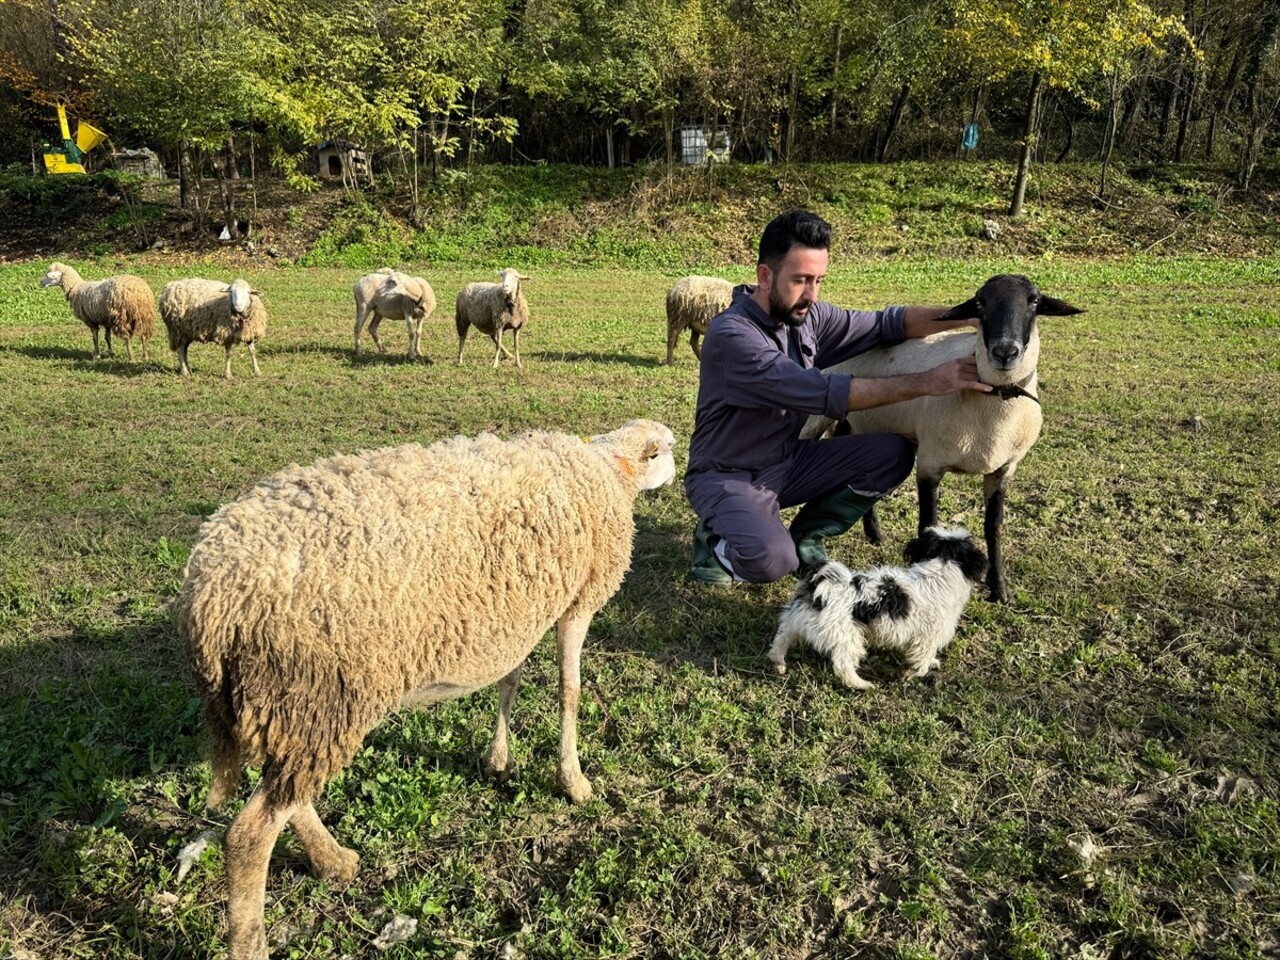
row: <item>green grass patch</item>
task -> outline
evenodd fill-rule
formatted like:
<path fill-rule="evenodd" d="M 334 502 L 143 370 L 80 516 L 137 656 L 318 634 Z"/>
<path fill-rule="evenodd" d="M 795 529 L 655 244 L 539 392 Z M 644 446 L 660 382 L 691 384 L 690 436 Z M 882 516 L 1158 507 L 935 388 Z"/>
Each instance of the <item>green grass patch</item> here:
<path fill-rule="evenodd" d="M 1042 322 L 1045 430 L 1012 484 L 1005 537 L 1013 602 L 999 607 L 975 599 L 934 677 L 902 685 L 890 656 L 868 658 L 877 690 L 851 694 L 815 655 L 799 653 L 778 679 L 763 656 L 789 585 L 709 591 L 685 580 L 693 517 L 677 486 L 640 500 L 632 573 L 594 623 L 586 651 L 579 745 L 597 796 L 572 809 L 554 782 L 559 728 L 553 643 L 532 655 L 514 718 L 515 779 L 496 786 L 479 773 L 497 700 L 493 691 L 384 721 L 322 799 L 321 816 L 363 856 L 360 878 L 342 890 L 312 878 L 299 844 L 286 833 L 272 860 L 266 919 L 275 957 L 360 957 L 397 912 L 418 920 L 416 936 L 387 956 L 666 957 L 1272 957 L 1280 898 L 1278 541 L 1280 352 L 1274 295 L 1275 260 L 1134 257 L 1104 261 L 988 252 L 983 258 L 838 258 L 824 293 L 838 303 L 959 302 L 992 272 L 1019 271 L 1089 312 Z M 665 367 L 664 290 L 686 268 L 659 234 L 582 231 L 581 244 L 642 245 L 604 256 L 643 261 L 632 270 L 530 259 L 524 369 L 490 369 L 491 352 L 474 337 L 459 367 L 449 305 L 463 283 L 488 276 L 498 253 L 463 266 L 413 260 L 397 227 L 373 220 L 364 239 L 373 266 L 392 242 L 434 285 L 441 307 L 422 336 L 431 363 L 406 363 L 403 330 L 384 323 L 388 356 L 351 357 L 353 267 L 244 269 L 271 311 L 258 380 L 237 350 L 232 383 L 222 381 L 220 348 L 194 345 L 190 381 L 179 379 L 161 334 L 147 362 L 90 361 L 91 338 L 56 292 L 37 288 L 43 264 L 0 267 L 0 702 L 0 949 L 49 957 L 187 957 L 223 949 L 225 884 L 216 844 L 178 884 L 177 851 L 212 823 L 200 812 L 209 779 L 184 652 L 166 608 L 201 520 L 278 468 L 343 451 L 491 430 L 509 436 L 531 427 L 600 432 L 638 415 L 668 422 L 686 450 L 698 384 L 687 346 Z M 519 205 L 475 216 L 449 260 L 483 243 L 539 245 L 521 218 L 571 188 L 530 177 Z M 893 562 L 914 525 L 914 498 L 904 490 L 883 505 L 887 545 L 874 549 L 852 534 L 832 547 L 853 566 Z M 980 484 L 954 476 L 943 484 L 941 516 L 981 529 Z M 223 267 L 125 264 L 156 286 L 182 274 L 224 275 Z M 934 190 L 938 217 L 954 215 L 953 188 L 907 170 L 914 191 Z M 833 204 L 870 202 L 882 188 L 850 178 Z M 740 281 L 750 272 L 705 247 L 707 269 Z M 119 268 L 108 260 L 78 265 L 92 278 Z M 965 192 L 994 188 L 977 167 Z"/>

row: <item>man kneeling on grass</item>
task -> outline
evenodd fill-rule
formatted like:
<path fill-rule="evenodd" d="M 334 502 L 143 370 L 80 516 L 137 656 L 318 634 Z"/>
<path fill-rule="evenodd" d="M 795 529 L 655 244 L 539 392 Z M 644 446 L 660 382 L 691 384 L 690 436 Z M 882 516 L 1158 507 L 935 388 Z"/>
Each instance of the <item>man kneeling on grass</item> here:
<path fill-rule="evenodd" d="M 980 382 L 974 358 L 951 361 L 924 373 L 881 378 L 855 378 L 821 371 L 869 349 L 975 323 L 971 320 L 937 321 L 949 307 L 893 306 L 877 312 L 845 310 L 817 299 L 829 263 L 830 225 L 809 211 L 797 210 L 778 216 L 766 227 L 760 241 L 756 285 L 736 287 L 731 305 L 711 322 L 701 357 L 698 401 L 685 484 L 686 494 L 699 520 L 694 532 L 692 577 L 709 583 L 769 582 L 826 559 L 823 538 L 845 533 L 873 504 L 907 478 L 914 461 L 914 445 L 895 434 L 854 435 L 819 441 L 798 439 L 809 414 L 843 420 L 848 411 L 871 408 L 922 396 L 991 389 Z M 804 504 L 787 529 L 781 521 L 780 508 Z"/>

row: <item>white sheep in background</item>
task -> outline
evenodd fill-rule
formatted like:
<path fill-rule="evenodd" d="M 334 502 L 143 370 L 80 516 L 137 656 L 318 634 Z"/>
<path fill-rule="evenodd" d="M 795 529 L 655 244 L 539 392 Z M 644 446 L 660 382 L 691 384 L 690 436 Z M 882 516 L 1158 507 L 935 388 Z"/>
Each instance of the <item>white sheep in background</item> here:
<path fill-rule="evenodd" d="M 187 354 L 190 343 L 213 342 L 224 346 L 226 354 L 224 377 L 231 380 L 231 350 L 236 343 L 245 342 L 251 358 L 254 376 L 260 376 L 255 344 L 265 333 L 268 317 L 259 293 L 241 278 L 230 284 L 199 278 L 190 278 L 170 282 L 163 288 L 160 299 L 160 312 L 168 333 L 169 345 L 179 356 L 179 371 L 185 378 L 190 376 Z"/>
<path fill-rule="evenodd" d="M 998 275 L 988 280 L 972 299 L 953 308 L 940 319 L 981 318 L 979 332 L 948 332 L 872 350 L 826 370 L 861 377 L 881 377 L 922 372 L 954 359 L 976 356 L 980 380 L 997 388 L 991 393 L 964 391 L 943 396 L 927 396 L 849 414 L 847 422 L 853 433 L 897 433 L 917 442 L 918 533 L 936 525 L 940 479 L 948 472 L 984 475 L 984 530 L 989 560 L 987 582 L 993 602 L 1007 598 L 1001 546 L 1005 490 L 1019 463 L 1037 439 L 1042 425 L 1037 372 L 1040 341 L 1035 317 L 1075 315 L 1083 310 L 1043 294 L 1026 276 Z M 802 431 L 802 438 L 819 437 L 832 422 L 813 416 Z M 867 534 L 876 543 L 881 538 L 874 510 L 864 518 Z"/>
<path fill-rule="evenodd" d="M 582 645 L 593 616 L 616 592 L 631 561 L 635 497 L 674 478 L 673 433 L 660 423 L 636 419 L 610 433 L 590 438 L 535 432 L 507 442 L 490 435 L 334 457 L 268 477 L 237 501 L 219 509 L 203 526 L 191 553 L 176 606 L 181 631 L 188 641 L 211 741 L 214 777 L 207 804 L 215 808 L 234 792 L 244 764 L 261 764 L 262 780 L 226 834 L 231 960 L 260 960 L 268 955 L 262 914 L 269 857 L 279 832 L 291 822 L 320 877 L 350 879 L 356 875 L 358 854 L 337 844 L 312 805 L 327 781 L 350 763 L 367 732 L 393 709 L 455 698 L 498 683 L 499 715 L 485 765 L 499 777 L 510 772 L 509 719 L 523 662 L 553 624 L 558 630 L 562 724 L 558 780 L 574 803 L 588 800 L 593 788 L 579 767 L 576 730 Z"/>
<path fill-rule="evenodd" d="M 128 359 L 133 362 L 132 337 L 136 336 L 141 342 L 143 359 L 147 359 L 147 342 L 153 332 L 156 307 L 154 294 L 148 284 L 137 276 L 121 274 L 97 281 L 85 281 L 73 267 L 54 262 L 40 282 L 41 287 L 60 286 L 76 317 L 91 329 L 94 345 L 93 360 L 100 360 L 99 330 L 104 329 L 108 356 L 113 358 L 112 333 L 125 339 Z"/>
<path fill-rule="evenodd" d="M 365 321 L 369 320 L 368 330 L 379 352 L 386 353 L 378 335 L 378 329 L 382 319 L 404 319 L 408 336 L 408 358 L 412 360 L 421 355 L 420 338 L 424 322 L 436 309 L 436 297 L 430 284 L 424 279 L 407 275 L 388 268 L 383 269 L 361 277 L 353 286 L 356 314 L 354 332 L 356 356 L 361 354 L 361 336 Z"/>
<path fill-rule="evenodd" d="M 733 284 L 720 278 L 694 275 L 682 278 L 671 287 L 666 296 L 667 330 L 667 364 L 674 364 L 674 351 L 680 335 L 685 329 L 691 330 L 690 345 L 696 357 L 700 359 L 700 338 L 705 335 L 712 319 L 729 307 L 732 298 Z"/>
<path fill-rule="evenodd" d="M 503 330 L 513 330 L 514 356 L 517 367 L 522 366 L 519 351 L 520 328 L 528 321 L 528 306 L 522 291 L 521 282 L 530 279 L 511 267 L 498 271 L 502 282 L 472 282 L 457 294 L 455 321 L 459 341 L 458 364 L 462 362 L 463 351 L 469 327 L 473 326 L 491 337 L 497 346 L 492 367 L 497 368 L 502 356 L 511 356 L 502 343 Z"/>

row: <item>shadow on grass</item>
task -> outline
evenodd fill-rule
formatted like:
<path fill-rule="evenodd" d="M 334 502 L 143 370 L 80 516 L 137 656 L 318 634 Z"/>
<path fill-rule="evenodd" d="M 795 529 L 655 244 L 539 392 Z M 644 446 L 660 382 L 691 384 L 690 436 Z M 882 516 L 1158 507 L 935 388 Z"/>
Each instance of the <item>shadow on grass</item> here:
<path fill-rule="evenodd" d="M 0 352 L 20 354 L 31 359 L 69 361 L 77 371 L 83 370 L 129 377 L 149 375 L 159 372 L 168 372 L 172 369 L 176 370 L 176 361 L 173 368 L 157 360 L 152 350 L 149 359 L 143 360 L 135 347 L 135 359 L 132 363 L 120 353 L 115 358 L 103 356 L 101 360 L 93 361 L 91 350 L 76 350 L 63 347 L 0 346 Z"/>
<path fill-rule="evenodd" d="M 198 700 L 183 670 L 184 660 L 173 624 L 160 612 L 147 620 L 112 629 L 77 628 L 69 637 L 0 645 L 0 768 L 5 771 L 0 790 L 0 901 L 23 904 L 27 930 L 13 917 L 13 943 L 36 947 L 44 945 L 29 940 L 95 930 L 135 931 L 132 946 L 146 957 L 197 956 L 205 947 L 204 933 L 184 939 L 181 929 L 140 922 L 136 891 L 116 875 L 141 863 L 167 858 L 166 842 L 173 834 L 163 825 L 130 812 L 138 780 L 185 771 L 202 757 Z M 185 833 L 191 825 L 184 819 L 177 830 Z"/>
<path fill-rule="evenodd" d="M 665 366 L 661 358 L 611 352 L 590 352 L 586 351 L 568 352 L 540 351 L 532 353 L 524 353 L 523 357 L 551 362 L 572 363 L 594 363 L 618 365 L 627 365 L 639 368 L 651 369 Z"/>

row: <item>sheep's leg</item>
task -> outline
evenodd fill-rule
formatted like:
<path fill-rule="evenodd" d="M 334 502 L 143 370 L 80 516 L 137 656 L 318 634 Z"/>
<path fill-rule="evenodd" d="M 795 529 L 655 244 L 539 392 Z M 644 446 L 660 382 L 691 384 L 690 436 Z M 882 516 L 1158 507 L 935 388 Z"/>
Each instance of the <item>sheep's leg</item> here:
<path fill-rule="evenodd" d="M 701 335 L 697 330 L 691 331 L 690 346 L 696 358 L 700 361 L 700 341 Z"/>
<path fill-rule="evenodd" d="M 683 328 L 678 325 L 669 322 L 667 340 L 667 353 L 666 364 L 671 365 L 674 363 L 674 353 L 677 346 L 679 338 Z"/>
<path fill-rule="evenodd" d="M 408 358 L 411 360 L 418 358 L 418 340 L 414 320 L 411 314 L 404 314 L 404 320 L 406 325 L 408 340 Z"/>
<path fill-rule="evenodd" d="M 573 803 L 583 803 L 592 796 L 592 784 L 581 772 L 577 748 L 577 719 L 580 696 L 580 669 L 581 651 L 592 615 L 579 612 L 565 613 L 558 623 L 558 640 L 561 687 L 562 734 L 558 772 L 560 784 Z"/>
<path fill-rule="evenodd" d="M 354 327 L 354 351 L 356 356 L 361 355 L 361 340 L 362 332 L 366 319 L 366 311 L 358 306 Z M 373 325 L 371 324 L 370 332 L 373 333 Z"/>
<path fill-rule="evenodd" d="M 503 330 L 500 326 L 494 335 L 494 340 L 497 348 L 492 366 L 496 369 L 499 365 L 501 357 L 507 352 L 502 343 L 502 334 Z"/>
<path fill-rule="evenodd" d="M 509 747 L 509 730 L 510 718 L 524 664 L 522 663 L 499 681 L 499 707 L 497 723 L 491 744 L 485 759 L 486 770 L 493 776 L 504 782 L 509 778 L 511 771 Z"/>
<path fill-rule="evenodd" d="M 1007 469 L 1000 469 L 984 476 L 984 497 L 985 501 L 984 532 L 989 562 L 987 581 L 990 602 L 1002 602 L 1006 601 L 1006 586 L 1003 566 L 1002 543 L 1003 516 L 1006 484 L 1009 476 Z"/>
<path fill-rule="evenodd" d="M 877 546 L 883 542 L 883 535 L 876 507 L 874 504 L 862 518 L 863 528 L 868 541 Z"/>
<path fill-rule="evenodd" d="M 254 377 L 260 376 L 260 370 L 256 356 L 256 346 L 254 342 L 250 342 L 246 345 L 251 358 Z"/>
<path fill-rule="evenodd" d="M 520 328 L 518 327 L 513 329 L 514 353 L 515 361 L 517 368 L 521 368 L 522 364 L 519 351 L 519 342 Z"/>
<path fill-rule="evenodd" d="M 313 803 L 307 803 L 297 808 L 290 823 L 306 850 L 314 873 L 322 879 L 349 882 L 356 878 L 359 865 L 359 856 L 355 851 L 341 846 L 320 819 Z"/>
<path fill-rule="evenodd" d="M 458 322 L 456 324 L 459 345 L 457 362 L 460 366 L 462 364 L 463 352 L 469 328 L 466 324 Z"/>
<path fill-rule="evenodd" d="M 226 835 L 225 856 L 229 890 L 229 955 L 232 960 L 265 960 L 268 956 L 264 919 L 265 889 L 271 853 L 279 834 L 296 810 L 296 806 L 272 807 L 261 784 L 232 823 Z"/>
<path fill-rule="evenodd" d="M 231 371 L 231 359 L 232 345 L 225 345 L 225 352 L 224 379 L 229 381 L 233 379 Z"/>
<path fill-rule="evenodd" d="M 940 477 L 926 476 L 918 472 L 917 479 L 918 502 L 919 508 L 918 535 L 923 534 L 924 530 L 937 524 L 939 496 Z"/>
<path fill-rule="evenodd" d="M 100 358 L 99 335 L 99 328 L 93 327 L 91 330 L 93 338 L 94 347 L 93 352 L 93 360 L 97 362 Z"/>
<path fill-rule="evenodd" d="M 369 334 L 374 341 L 379 354 L 385 354 L 385 348 L 380 339 L 378 332 L 382 317 L 375 314 L 369 322 Z"/>
<path fill-rule="evenodd" d="M 114 358 L 114 352 L 112 340 L 112 335 L 110 327 L 105 327 L 105 339 L 107 351 L 107 356 L 110 358 Z"/>
<path fill-rule="evenodd" d="M 132 363 L 134 359 L 132 348 L 132 339 L 131 336 L 126 338 L 126 343 L 127 357 L 129 362 Z"/>
<path fill-rule="evenodd" d="M 178 348 L 179 362 L 179 371 L 182 376 L 189 378 L 191 374 L 188 363 L 188 357 L 187 353 L 189 344 L 184 343 Z"/>

